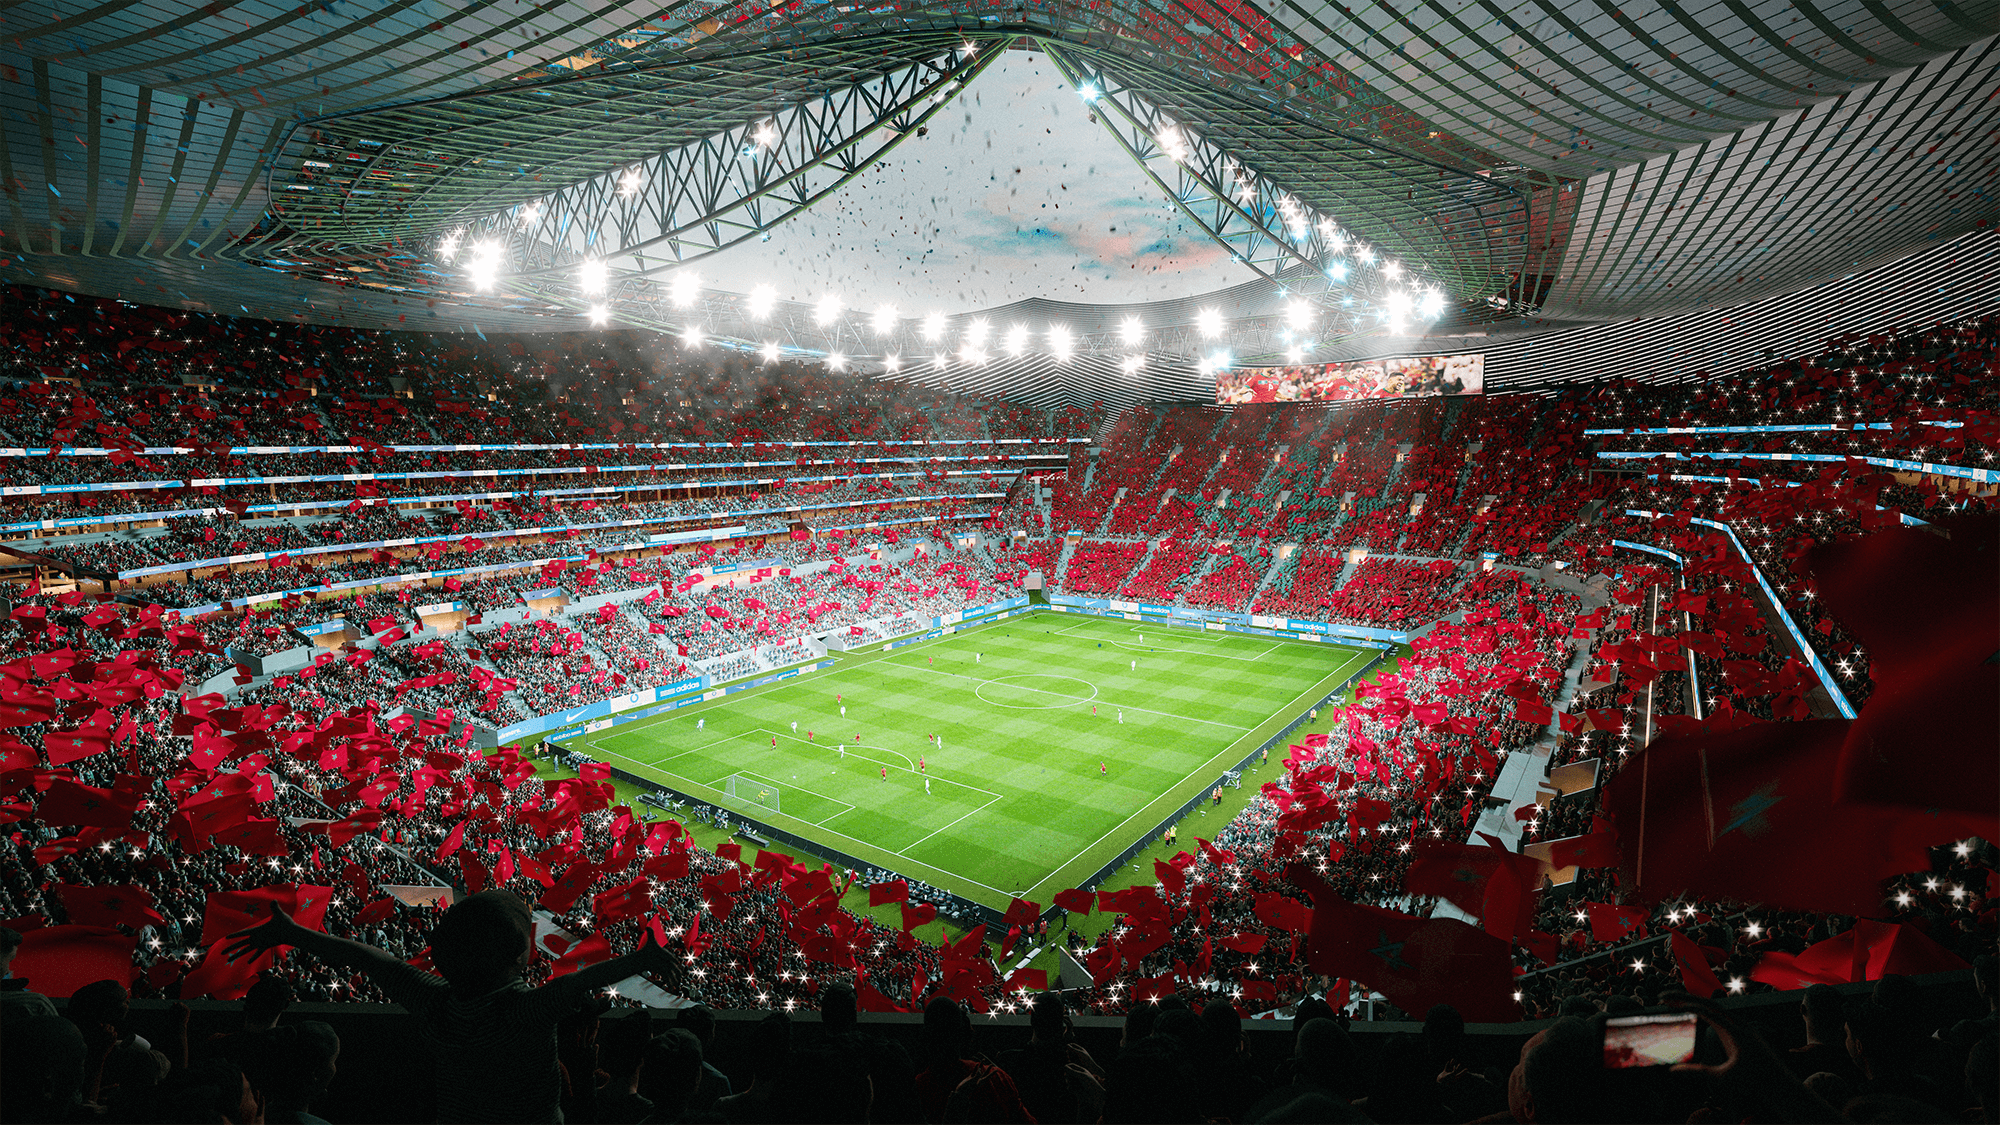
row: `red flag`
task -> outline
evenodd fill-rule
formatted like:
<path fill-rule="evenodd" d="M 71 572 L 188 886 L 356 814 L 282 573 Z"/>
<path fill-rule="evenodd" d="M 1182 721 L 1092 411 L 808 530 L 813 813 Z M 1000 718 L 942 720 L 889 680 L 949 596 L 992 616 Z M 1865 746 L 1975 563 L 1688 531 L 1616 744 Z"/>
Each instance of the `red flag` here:
<path fill-rule="evenodd" d="M 64 777 L 54 777 L 42 797 L 36 815 L 43 823 L 53 826 L 73 825 L 83 827 L 120 828 L 129 824 L 141 798 L 135 793 L 125 793 L 83 785 Z"/>
<path fill-rule="evenodd" d="M 310 929 L 323 930 L 326 911 L 332 899 L 332 887 L 282 883 L 249 890 L 211 892 L 207 895 L 200 944 L 211 945 L 231 934 L 269 920 L 274 906 L 284 908 L 298 924 Z"/>
<path fill-rule="evenodd" d="M 1520 1019 L 1519 1004 L 1512 999 L 1511 944 L 1455 919 L 1425 920 L 1378 908 L 1350 903 L 1296 866 L 1290 872 L 1293 883 L 1318 884 L 1307 946 L 1308 962 L 1316 973 L 1354 978 L 1378 990 L 1407 1013 L 1419 1014 L 1440 1003 L 1452 1004 L 1471 1022 L 1512 1022 Z"/>
<path fill-rule="evenodd" d="M 24 979 L 28 988 L 45 996 L 68 997 L 84 986 L 107 978 L 129 986 L 137 973 L 133 961 L 137 938 L 106 927 L 86 925 L 65 925 L 28 930 L 22 934 L 22 943 L 11 965 L 12 975 Z"/>
<path fill-rule="evenodd" d="M 886 882 L 869 885 L 869 906 L 878 906 L 890 903 L 899 903 L 908 901 L 909 889 L 907 882 L 902 880 L 894 880 Z"/>
<path fill-rule="evenodd" d="M 1949 813 L 1934 815 L 1835 802 L 1834 770 L 1849 724 L 1841 720 L 1760 723 L 1725 733 L 1659 740 L 1632 757 L 1606 787 L 1605 802 L 1617 827 L 1623 866 L 1648 902 L 1686 892 L 1708 898 L 1730 898 L 1795 909 L 1864 915 L 1881 909 L 1881 878 L 1930 866 L 1926 848 L 1993 830 L 1975 818 Z"/>
<path fill-rule="evenodd" d="M 1585 908 L 1590 920 L 1593 940 L 1605 943 L 1615 943 L 1633 936 L 1643 936 L 1647 933 L 1646 924 L 1650 912 L 1644 909 L 1599 903 L 1585 903 Z"/>
<path fill-rule="evenodd" d="M 136 885 L 86 886 L 58 883 L 54 888 L 64 907 L 70 922 L 86 926 L 105 926 L 126 925 L 136 930 L 148 924 L 163 925 L 164 920 L 157 911 L 150 892 Z"/>
<path fill-rule="evenodd" d="M 1987 513 L 1938 521 L 1943 536 L 1928 529 L 1898 528 L 1815 549 L 1801 563 L 1816 579 L 1821 605 L 1867 648 L 1875 688 L 1841 748 L 1834 793 L 1838 799 L 1924 809 L 1944 808 L 1993 820 L 2000 817 L 2000 753 L 1996 753 L 1993 732 L 2000 729 L 2000 681 L 1989 660 L 2000 647 L 2000 584 L 1994 581 L 1993 560 L 2000 545 L 2000 515 Z"/>
<path fill-rule="evenodd" d="M 1306 932 L 1313 926 L 1313 910 L 1305 904 L 1284 896 L 1259 892 L 1255 897 L 1253 911 L 1256 917 L 1275 928 L 1297 932 Z"/>
<path fill-rule="evenodd" d="M 901 929 L 907 933 L 928 923 L 937 917 L 937 907 L 929 903 L 921 903 L 914 906 L 905 903 L 900 906 L 902 918 Z"/>
<path fill-rule="evenodd" d="M 1057 892 L 1054 898 L 1055 905 L 1072 914 L 1085 915 L 1089 913 L 1096 900 L 1096 896 L 1088 890 L 1068 889 Z"/>
<path fill-rule="evenodd" d="M 1670 937 L 1671 950 L 1683 983 L 1690 994 L 1698 998 L 1710 999 L 1723 988 L 1699 945 L 1677 930 L 1673 930 Z"/>
<path fill-rule="evenodd" d="M 1551 841 L 1549 852 L 1551 866 L 1558 868 L 1573 866 L 1589 868 L 1618 865 L 1620 859 L 1615 835 L 1601 820 L 1596 823 L 1604 827 L 1588 834 Z"/>
<path fill-rule="evenodd" d="M 1534 861 L 1497 847 L 1456 844 L 1421 837 L 1415 844 L 1404 887 L 1412 893 L 1443 898 L 1470 914 L 1480 917 L 1484 909 L 1488 882 L 1496 870 L 1519 864 L 1526 864 L 1531 887 L 1536 865 Z"/>

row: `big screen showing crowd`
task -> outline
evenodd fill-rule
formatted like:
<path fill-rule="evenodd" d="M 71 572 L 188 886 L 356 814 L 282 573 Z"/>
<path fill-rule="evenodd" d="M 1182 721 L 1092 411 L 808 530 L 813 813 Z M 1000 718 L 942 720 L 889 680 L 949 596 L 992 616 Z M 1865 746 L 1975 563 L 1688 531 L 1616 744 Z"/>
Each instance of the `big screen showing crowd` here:
<path fill-rule="evenodd" d="M 1483 394 L 1483 354 L 1460 354 L 1445 356 L 1413 357 L 1335 363 L 1225 369 L 1217 372 L 1217 402 L 1224 405 L 1273 402 L 1307 402 Z"/>

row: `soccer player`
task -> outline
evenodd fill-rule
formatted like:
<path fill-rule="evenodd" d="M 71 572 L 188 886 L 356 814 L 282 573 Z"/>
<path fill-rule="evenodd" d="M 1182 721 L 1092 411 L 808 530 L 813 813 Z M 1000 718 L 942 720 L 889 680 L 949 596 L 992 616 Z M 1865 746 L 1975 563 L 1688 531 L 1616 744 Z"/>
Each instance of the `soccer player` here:
<path fill-rule="evenodd" d="M 1131 670 L 1136 671 L 1136 659 L 1131 662 Z"/>
<path fill-rule="evenodd" d="M 1118 723 L 1122 724 L 1123 720 L 1122 709 L 1117 714 L 1117 719 Z"/>
<path fill-rule="evenodd" d="M 774 749 L 776 745 L 776 740 L 775 736 L 772 736 L 771 741 L 771 745 Z"/>
<path fill-rule="evenodd" d="M 887 773 L 886 766 L 881 768 L 881 780 L 886 781 L 887 777 Z"/>
<path fill-rule="evenodd" d="M 1101 761 L 1100 764 L 1100 777 L 1108 777 L 1108 768 L 1105 762 Z"/>
<path fill-rule="evenodd" d="M 924 758 L 920 756 L 918 763 L 920 772 L 927 772 L 926 765 Z"/>
<path fill-rule="evenodd" d="M 705 717 L 697 719 L 697 729 L 702 730 L 705 726 Z"/>
<path fill-rule="evenodd" d="M 931 781 L 926 775 L 925 782 L 925 791 L 927 795 L 931 795 Z"/>
<path fill-rule="evenodd" d="M 790 723 L 792 732 L 796 735 L 798 728 L 798 722 L 795 720 Z"/>
<path fill-rule="evenodd" d="M 840 708 L 840 715 L 844 717 L 846 713 L 846 709 L 843 704 Z"/>

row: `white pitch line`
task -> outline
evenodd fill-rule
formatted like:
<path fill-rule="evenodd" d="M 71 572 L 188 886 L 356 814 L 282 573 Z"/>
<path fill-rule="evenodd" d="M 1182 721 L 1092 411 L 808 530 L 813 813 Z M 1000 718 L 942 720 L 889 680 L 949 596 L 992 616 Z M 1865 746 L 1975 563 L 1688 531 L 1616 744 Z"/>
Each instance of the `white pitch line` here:
<path fill-rule="evenodd" d="M 984 810 L 1000 798 L 996 796 L 978 808 L 970 810 L 947 824 L 927 834 L 923 837 L 893 854 L 906 857 L 908 851 L 923 843 L 940 832 L 954 826 L 967 817 Z"/>
<path fill-rule="evenodd" d="M 1248 657 L 1208 651 L 1151 644 L 1135 644 L 1112 638 L 1108 642 L 1128 651 L 1151 651 L 1168 652 L 1249 663 L 1255 663 L 1280 650 L 1283 645 L 1272 645 L 1256 655 Z M 1071 625 L 1050 634 L 1078 639 L 1097 639 L 1086 634 L 1069 632 L 1078 626 Z M 1127 631 L 1138 633 L 1136 628 Z M 1161 628 L 1174 628 L 1169 625 Z"/>
<path fill-rule="evenodd" d="M 1342 675 L 1361 655 L 1357 653 L 1337 669 L 1301 693 L 1273 714 L 1281 714 L 1311 695 L 1319 685 L 1327 680 Z M 1086 854 L 1123 828 L 1160 798 L 1156 797 L 1138 808 L 1126 818 L 1091 844 L 1074 852 L 1079 856 Z M 1161 796 L 1211 767 L 1215 762 L 1228 756 L 1237 744 L 1232 743 L 1183 777 L 1180 781 L 1162 791 Z M 1031 893 L 1037 891 L 1066 865 L 1067 861 L 1052 870 L 1040 880 L 1028 889 Z"/>

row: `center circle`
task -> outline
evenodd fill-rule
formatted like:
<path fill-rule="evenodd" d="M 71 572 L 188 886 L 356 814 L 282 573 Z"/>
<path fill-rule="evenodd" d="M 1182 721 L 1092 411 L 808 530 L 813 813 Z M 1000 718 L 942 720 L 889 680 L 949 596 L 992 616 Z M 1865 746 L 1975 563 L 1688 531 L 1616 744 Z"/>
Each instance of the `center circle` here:
<path fill-rule="evenodd" d="M 1088 681 L 1076 677 L 1042 674 L 1024 674 L 1004 677 L 982 683 L 975 689 L 975 695 L 984 702 L 998 706 L 1020 709 L 1049 709 L 1090 702 L 1097 698 L 1097 687 Z M 1075 694 L 1074 688 L 1082 688 L 1088 694 Z"/>

